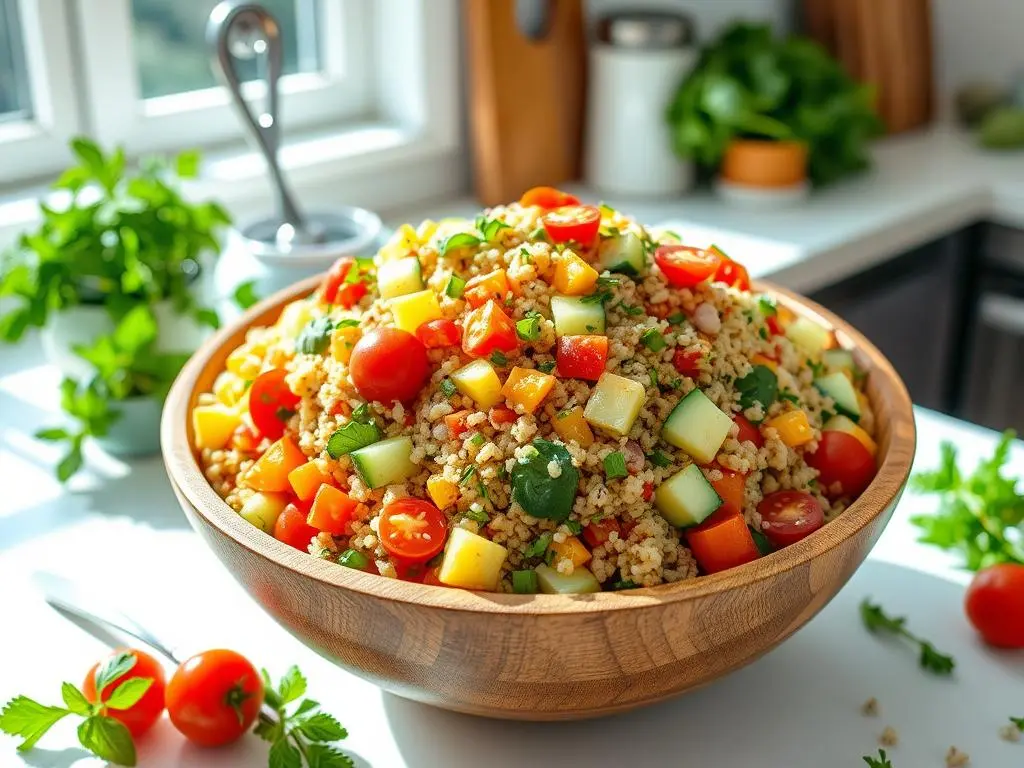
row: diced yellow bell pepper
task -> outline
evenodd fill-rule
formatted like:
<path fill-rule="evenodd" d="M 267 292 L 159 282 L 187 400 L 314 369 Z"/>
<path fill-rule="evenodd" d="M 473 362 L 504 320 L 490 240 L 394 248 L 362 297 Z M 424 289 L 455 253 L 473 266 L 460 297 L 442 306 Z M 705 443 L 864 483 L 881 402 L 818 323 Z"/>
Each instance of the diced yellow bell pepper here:
<path fill-rule="evenodd" d="M 508 553 L 506 548 L 485 538 L 457 526 L 451 531 L 438 574 L 438 580 L 447 585 L 462 588 L 495 591 L 499 582 L 501 570 Z"/>
<path fill-rule="evenodd" d="M 357 327 L 349 326 L 335 329 L 332 333 L 331 337 L 330 350 L 331 356 L 336 360 L 347 364 L 351 357 L 352 351 L 356 342 L 361 338 L 361 330 Z"/>
<path fill-rule="evenodd" d="M 309 461 L 288 473 L 288 480 L 297 497 L 302 501 L 311 501 L 315 496 L 321 485 L 325 483 L 331 483 L 332 478 L 322 470 L 316 461 Z"/>
<path fill-rule="evenodd" d="M 454 483 L 445 479 L 440 475 L 430 475 L 427 481 L 427 489 L 431 499 L 438 508 L 443 510 L 455 502 L 459 495 L 458 486 Z"/>
<path fill-rule="evenodd" d="M 213 386 L 213 392 L 218 401 L 228 406 L 233 406 L 244 397 L 247 390 L 246 381 L 230 371 L 222 371 L 215 380 Z"/>
<path fill-rule="evenodd" d="M 482 359 L 477 359 L 451 374 L 451 379 L 461 393 L 470 397 L 478 404 L 481 409 L 486 409 L 498 404 L 502 399 L 502 386 L 493 366 L 489 361 Z"/>
<path fill-rule="evenodd" d="M 416 230 L 408 224 L 403 224 L 398 229 L 380 250 L 377 257 L 378 262 L 386 262 L 407 256 L 410 252 L 415 251 L 422 242 Z"/>
<path fill-rule="evenodd" d="M 228 356 L 225 362 L 225 366 L 228 371 L 237 375 L 241 376 L 241 372 L 250 353 L 247 345 L 243 343 L 234 349 Z"/>
<path fill-rule="evenodd" d="M 555 541 L 550 544 L 550 549 L 555 552 L 556 558 L 561 559 L 566 559 L 572 562 L 574 567 L 579 567 L 587 563 L 591 558 L 591 553 L 579 539 L 575 536 L 568 536 L 564 542 L 559 542 Z"/>
<path fill-rule="evenodd" d="M 773 372 L 777 372 L 778 364 L 776 361 L 761 354 L 759 353 L 753 355 L 750 359 L 751 365 L 761 365 L 768 368 Z"/>
<path fill-rule="evenodd" d="M 388 304 L 394 318 L 394 322 L 397 327 L 410 333 L 414 334 L 421 324 L 443 317 L 437 297 L 433 291 L 427 289 L 391 299 Z"/>
<path fill-rule="evenodd" d="M 435 233 L 438 227 L 437 222 L 429 219 L 424 219 L 416 229 L 417 235 L 420 243 L 426 243 Z"/>
<path fill-rule="evenodd" d="M 845 432 L 858 440 L 868 451 L 872 457 L 876 456 L 878 449 L 877 444 L 871 436 L 864 429 L 847 417 L 842 415 L 836 415 L 827 421 L 822 430 Z"/>
<path fill-rule="evenodd" d="M 526 413 L 533 413 L 546 396 L 550 393 L 555 383 L 554 376 L 539 371 L 515 366 L 511 371 L 502 389 L 502 393 L 505 397 L 508 405 L 513 408 L 520 405 Z"/>
<path fill-rule="evenodd" d="M 218 403 L 209 405 L 197 406 L 192 411 L 193 428 L 195 444 L 198 449 L 220 450 L 228 443 L 234 430 L 241 424 L 241 416 L 237 407 Z"/>
<path fill-rule="evenodd" d="M 570 251 L 564 251 L 560 260 L 556 264 L 555 273 L 552 284 L 557 292 L 566 295 L 578 296 L 591 293 L 596 284 L 599 273 L 578 255 Z"/>
<path fill-rule="evenodd" d="M 584 416 L 583 407 L 576 406 L 568 410 L 558 413 L 552 425 L 556 433 L 564 442 L 576 441 L 583 449 L 589 448 L 594 443 L 594 434 Z"/>
<path fill-rule="evenodd" d="M 776 429 L 780 438 L 787 446 L 795 448 L 808 442 L 813 439 L 813 430 L 804 411 L 797 409 L 784 413 L 765 422 L 765 426 Z"/>

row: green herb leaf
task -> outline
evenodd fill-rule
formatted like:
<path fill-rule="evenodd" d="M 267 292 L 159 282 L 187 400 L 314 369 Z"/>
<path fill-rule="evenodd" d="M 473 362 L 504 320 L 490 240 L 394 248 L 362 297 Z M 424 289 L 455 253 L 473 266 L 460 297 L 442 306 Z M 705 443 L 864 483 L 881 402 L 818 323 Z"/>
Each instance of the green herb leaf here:
<path fill-rule="evenodd" d="M 644 308 L 639 306 L 628 305 L 623 301 L 620 300 L 618 304 L 614 306 L 620 309 L 629 316 L 636 316 L 643 315 L 645 312 Z"/>
<path fill-rule="evenodd" d="M 282 737 L 273 743 L 268 756 L 269 762 L 269 768 L 302 768 L 302 762 L 300 753 L 286 738 Z"/>
<path fill-rule="evenodd" d="M 773 546 L 770 541 L 764 533 L 750 526 L 748 526 L 752 537 L 760 555 L 764 556 L 775 551 Z"/>
<path fill-rule="evenodd" d="M 474 509 L 472 506 L 464 512 L 464 516 L 469 519 L 479 523 L 488 523 L 490 518 L 484 509 Z"/>
<path fill-rule="evenodd" d="M 153 684 L 153 678 L 131 678 L 118 685 L 105 703 L 108 708 L 116 710 L 125 710 L 137 703 Z"/>
<path fill-rule="evenodd" d="M 614 297 L 613 293 L 608 290 L 599 290 L 581 298 L 579 302 L 586 304 L 603 304 L 611 301 Z"/>
<path fill-rule="evenodd" d="M 468 482 L 475 474 L 477 470 L 475 465 L 469 465 L 463 472 L 458 484 L 461 486 L 465 486 Z"/>
<path fill-rule="evenodd" d="M 373 416 L 367 403 L 360 403 L 353 411 L 351 415 L 351 421 L 360 423 L 361 424 L 373 424 L 374 422 Z"/>
<path fill-rule="evenodd" d="M 445 397 L 452 397 L 458 392 L 457 388 L 453 381 L 449 378 L 444 378 L 440 384 L 440 390 Z"/>
<path fill-rule="evenodd" d="M 564 446 L 541 439 L 536 439 L 531 443 L 536 452 L 525 464 L 520 460 L 515 465 L 511 473 L 512 497 L 527 513 L 535 517 L 562 521 L 568 518 L 573 505 L 579 480 L 579 470 L 573 466 L 570 455 Z M 559 470 L 558 477 L 552 477 L 548 467 L 553 462 Z"/>
<path fill-rule="evenodd" d="M 255 305 L 260 300 L 255 290 L 256 280 L 251 280 L 242 283 L 237 286 L 233 293 L 233 299 L 235 303 L 240 309 L 245 310 Z"/>
<path fill-rule="evenodd" d="M 305 694 L 307 687 L 307 682 L 298 667 L 293 665 L 289 668 L 280 682 L 278 687 L 278 691 L 282 703 L 287 704 L 300 698 Z"/>
<path fill-rule="evenodd" d="M 296 352 L 303 354 L 322 354 L 327 350 L 335 325 L 331 318 L 324 316 L 309 321 L 296 338 L 295 346 Z"/>
<path fill-rule="evenodd" d="M 553 534 L 550 532 L 545 532 L 527 546 L 523 553 L 524 557 L 528 559 L 530 558 L 543 557 L 547 551 L 553 539 Z"/>
<path fill-rule="evenodd" d="M 490 356 L 490 360 L 496 367 L 505 367 L 508 363 L 508 359 L 506 355 L 499 350 L 494 350 Z"/>
<path fill-rule="evenodd" d="M 70 683 L 64 682 L 61 690 L 62 694 L 62 698 L 68 710 L 77 715 L 87 715 L 91 713 L 93 709 L 93 705 L 89 702 L 77 687 Z"/>
<path fill-rule="evenodd" d="M 33 436 L 37 439 L 47 441 L 59 441 L 67 439 L 71 436 L 69 432 L 62 428 L 49 428 L 37 431 Z"/>
<path fill-rule="evenodd" d="M 1021 732 L 1024 733 L 1024 717 L 1012 717 L 1012 716 L 1008 718 L 1012 724 Z"/>
<path fill-rule="evenodd" d="M 365 554 L 353 549 L 347 549 L 338 555 L 337 562 L 341 565 L 358 570 L 364 570 L 369 564 L 369 560 Z"/>
<path fill-rule="evenodd" d="M 357 328 L 360 326 L 360 322 L 358 320 L 351 318 L 346 318 L 336 321 L 334 327 L 335 329 L 348 328 L 353 327 Z"/>
<path fill-rule="evenodd" d="M 380 432 L 374 424 L 363 424 L 352 420 L 334 432 L 328 440 L 327 449 L 329 455 L 335 459 L 371 444 L 380 441 Z"/>
<path fill-rule="evenodd" d="M 484 444 L 485 440 L 484 436 L 480 433 L 476 433 L 470 438 L 470 442 L 475 446 L 479 446 Z"/>
<path fill-rule="evenodd" d="M 642 332 L 640 339 L 645 346 L 653 352 L 657 353 L 661 351 L 667 346 L 664 337 L 659 330 L 652 328 Z"/>
<path fill-rule="evenodd" d="M 449 279 L 445 289 L 446 296 L 457 300 L 463 296 L 467 281 L 460 277 L 453 274 Z"/>
<path fill-rule="evenodd" d="M 283 706 L 281 703 L 281 697 L 277 695 L 277 690 L 270 678 L 270 674 L 267 670 L 260 668 L 260 676 L 263 680 L 263 699 L 271 709 L 279 709 Z"/>
<path fill-rule="evenodd" d="M 776 375 L 768 367 L 761 365 L 755 365 L 750 373 L 735 382 L 735 386 L 740 394 L 739 404 L 742 409 L 746 409 L 759 402 L 766 411 L 777 398 L 778 382 Z"/>
<path fill-rule="evenodd" d="M 220 319 L 218 315 L 214 310 L 207 308 L 197 308 L 194 312 L 193 316 L 197 323 L 216 330 L 220 328 Z"/>
<path fill-rule="evenodd" d="M 764 326 L 758 327 L 758 334 L 760 338 L 767 341 L 769 338 L 769 334 L 767 330 Z"/>
<path fill-rule="evenodd" d="M 607 276 L 599 276 L 596 284 L 600 287 L 612 287 L 620 285 L 621 281 L 619 278 Z"/>
<path fill-rule="evenodd" d="M 479 245 L 481 242 L 480 238 L 470 233 L 458 233 L 452 235 L 445 240 L 441 246 L 440 251 L 440 256 L 445 257 L 451 252 Z"/>
<path fill-rule="evenodd" d="M 337 749 L 323 744 L 312 744 L 307 747 L 306 754 L 308 761 L 308 768 L 355 768 L 355 764 L 352 759 Z"/>
<path fill-rule="evenodd" d="M 772 317 L 777 315 L 777 304 L 775 299 L 767 295 L 763 295 L 758 298 L 758 307 L 762 315 L 766 317 Z"/>
<path fill-rule="evenodd" d="M 18 696 L 7 703 L 0 713 L 0 730 L 9 735 L 23 737 L 23 741 L 18 747 L 18 751 L 25 751 L 33 747 L 51 727 L 71 712 L 67 709 L 43 705 L 24 696 Z"/>
<path fill-rule="evenodd" d="M 536 594 L 538 591 L 538 580 L 536 571 L 530 569 L 528 570 L 516 570 L 511 573 L 513 592 L 517 594 Z"/>
<path fill-rule="evenodd" d="M 796 405 L 800 405 L 800 399 L 798 395 L 788 390 L 784 390 L 778 393 L 778 399 L 786 401 Z"/>
<path fill-rule="evenodd" d="M 623 453 L 618 450 L 607 455 L 603 460 L 606 480 L 611 480 L 628 476 L 628 471 Z"/>
<path fill-rule="evenodd" d="M 612 583 L 611 588 L 614 591 L 618 591 L 637 588 L 639 585 L 631 580 L 619 580 Z"/>
<path fill-rule="evenodd" d="M 687 317 L 684 313 L 680 312 L 676 312 L 671 315 L 665 319 L 672 325 L 680 325 L 687 321 Z"/>
<path fill-rule="evenodd" d="M 880 605 L 871 603 L 866 597 L 860 604 L 860 613 L 863 624 L 873 634 L 886 633 L 906 639 L 918 646 L 920 651 L 919 664 L 922 668 L 939 675 L 950 675 L 954 669 L 955 663 L 953 658 L 936 650 L 930 643 L 921 639 L 910 632 L 906 627 L 906 617 L 891 617 L 885 614 Z"/>
<path fill-rule="evenodd" d="M 582 531 L 582 526 L 578 521 L 572 520 L 568 520 L 564 522 L 565 527 L 574 535 L 580 535 Z"/>
<path fill-rule="evenodd" d="M 296 730 L 306 738 L 315 742 L 330 742 L 345 739 L 348 735 L 347 731 L 332 715 L 325 713 L 317 713 L 297 726 Z"/>
<path fill-rule="evenodd" d="M 526 341 L 536 341 L 540 336 L 540 323 L 541 315 L 535 311 L 531 311 L 526 313 L 523 319 L 516 322 L 516 330 L 518 337 Z"/>
<path fill-rule="evenodd" d="M 105 760 L 123 766 L 134 766 L 136 762 L 136 751 L 131 735 L 126 726 L 119 721 L 109 716 L 94 715 L 84 720 L 78 727 L 78 738 L 83 747 Z"/>
<path fill-rule="evenodd" d="M 489 220 L 484 220 L 479 228 L 483 236 L 483 240 L 487 242 L 494 242 L 497 234 L 502 229 L 510 228 L 509 225 L 499 219 L 493 219 Z"/>
<path fill-rule="evenodd" d="M 663 468 L 671 466 L 673 460 L 658 448 L 653 453 L 648 455 L 647 459 L 651 462 L 653 466 Z"/>
<path fill-rule="evenodd" d="M 97 668 L 94 677 L 95 689 L 102 692 L 109 684 L 120 678 L 136 666 L 137 660 L 135 656 L 129 652 L 122 651 L 108 658 L 103 665 Z"/>
<path fill-rule="evenodd" d="M 537 369 L 544 373 L 551 373 L 555 369 L 556 365 L 555 361 L 544 361 L 537 364 Z"/>
<path fill-rule="evenodd" d="M 879 749 L 877 758 L 870 756 L 864 756 L 862 758 L 869 767 L 870 768 L 893 768 L 893 764 L 887 757 L 885 750 Z"/>

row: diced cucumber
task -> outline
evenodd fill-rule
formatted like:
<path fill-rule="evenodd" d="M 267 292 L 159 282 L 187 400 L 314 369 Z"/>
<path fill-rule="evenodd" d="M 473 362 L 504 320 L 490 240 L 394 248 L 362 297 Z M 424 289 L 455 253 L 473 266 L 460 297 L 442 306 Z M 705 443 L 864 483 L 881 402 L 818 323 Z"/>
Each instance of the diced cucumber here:
<path fill-rule="evenodd" d="M 372 489 L 400 482 L 416 474 L 420 468 L 409 459 L 413 449 L 412 439 L 407 436 L 400 436 L 377 442 L 354 451 L 350 455 L 355 468 L 361 479 Z"/>
<path fill-rule="evenodd" d="M 599 249 L 598 260 L 599 269 L 630 275 L 642 275 L 646 270 L 646 262 L 643 244 L 640 238 L 634 233 L 625 233 L 607 239 L 602 242 Z"/>
<path fill-rule="evenodd" d="M 832 398 L 835 403 L 838 412 L 848 417 L 855 422 L 859 421 L 861 411 L 855 388 L 846 373 L 836 372 L 815 380 L 815 386 L 824 394 Z"/>
<path fill-rule="evenodd" d="M 721 506 L 722 500 L 696 464 L 690 464 L 684 469 L 665 480 L 656 490 L 654 494 L 655 505 L 662 517 L 675 527 L 684 528 L 701 523 Z"/>
<path fill-rule="evenodd" d="M 550 594 L 573 594 L 594 593 L 600 591 L 600 585 L 596 578 L 590 570 L 584 567 L 576 567 L 571 575 L 566 575 L 547 565 L 541 564 L 536 567 L 537 581 L 541 593 Z"/>
<path fill-rule="evenodd" d="M 551 310 L 556 336 L 562 336 L 604 334 L 606 326 L 604 306 L 599 302 L 587 302 L 578 297 L 556 295 L 551 298 Z"/>
<path fill-rule="evenodd" d="M 247 498 L 239 512 L 241 517 L 266 533 L 272 533 L 277 519 L 288 503 L 288 496 L 284 494 L 257 492 Z"/>
<path fill-rule="evenodd" d="M 378 269 L 377 276 L 378 288 L 381 298 L 388 299 L 420 291 L 424 288 L 420 263 L 417 257 L 412 256 L 382 263 Z"/>
<path fill-rule="evenodd" d="M 684 450 L 697 461 L 705 464 L 712 461 L 721 447 L 732 426 L 732 419 L 720 409 L 699 389 L 694 389 L 680 401 L 667 418 L 663 426 L 661 436 L 668 443 Z"/>
<path fill-rule="evenodd" d="M 805 317 L 797 317 L 786 329 L 786 336 L 804 353 L 814 356 L 819 356 L 831 341 L 832 335 L 830 330 Z"/>
<path fill-rule="evenodd" d="M 620 438 L 628 434 L 645 401 L 646 391 L 643 385 L 635 381 L 610 373 L 602 373 L 584 408 L 584 417 L 589 424 Z"/>
<path fill-rule="evenodd" d="M 828 372 L 833 372 L 846 370 L 853 374 L 856 370 L 856 367 L 852 353 L 848 350 L 844 349 L 827 349 L 822 354 L 822 360 Z"/>
<path fill-rule="evenodd" d="M 846 416 L 839 414 L 829 419 L 824 425 L 822 431 L 838 431 L 843 432 L 857 439 L 868 451 L 872 457 L 876 456 L 878 451 L 877 444 L 873 438 L 861 427 Z"/>

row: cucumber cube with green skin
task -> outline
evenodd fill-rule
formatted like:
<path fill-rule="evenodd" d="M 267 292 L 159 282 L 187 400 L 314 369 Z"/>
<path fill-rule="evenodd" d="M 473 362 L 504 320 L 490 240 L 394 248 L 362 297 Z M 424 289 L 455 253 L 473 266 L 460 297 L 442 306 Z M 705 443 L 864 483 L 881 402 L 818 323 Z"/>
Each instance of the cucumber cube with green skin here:
<path fill-rule="evenodd" d="M 831 333 L 828 329 L 805 317 L 799 317 L 787 327 L 785 334 L 790 341 L 806 354 L 816 357 L 822 354 L 831 341 Z"/>
<path fill-rule="evenodd" d="M 845 370 L 855 374 L 856 367 L 852 353 L 848 350 L 842 349 L 827 349 L 822 354 L 822 360 L 828 372 L 835 372 Z"/>
<path fill-rule="evenodd" d="M 557 295 L 551 297 L 551 310 L 556 336 L 560 337 L 565 336 L 601 334 L 605 333 L 606 323 L 604 307 L 600 302 L 585 302 L 580 297 Z"/>
<path fill-rule="evenodd" d="M 574 594 L 595 593 L 600 591 L 600 585 L 596 578 L 590 570 L 582 566 L 576 567 L 571 575 L 566 575 L 547 565 L 542 564 L 536 567 L 537 580 L 540 592 L 546 594 Z"/>
<path fill-rule="evenodd" d="M 256 527 L 267 533 L 272 533 L 278 517 L 284 509 L 288 502 L 288 498 L 284 494 L 256 492 L 245 501 L 239 512 L 240 516 Z"/>
<path fill-rule="evenodd" d="M 715 405 L 700 389 L 694 389 L 680 401 L 669 415 L 663 426 L 661 436 L 666 442 L 685 451 L 699 463 L 706 464 L 713 461 L 732 427 L 732 419 Z"/>
<path fill-rule="evenodd" d="M 616 437 L 622 437 L 628 434 L 645 401 L 646 391 L 643 385 L 635 381 L 610 373 L 602 373 L 584 408 L 584 417 L 589 424 Z"/>
<path fill-rule="evenodd" d="M 357 473 L 368 487 L 375 489 L 406 480 L 419 472 L 420 467 L 412 462 L 410 457 L 413 449 L 412 439 L 408 436 L 401 436 L 383 440 L 353 451 L 350 456 Z"/>
<path fill-rule="evenodd" d="M 722 500 L 696 464 L 690 464 L 684 469 L 668 478 L 655 490 L 654 497 L 655 506 L 664 519 L 677 528 L 685 528 L 700 524 L 721 506 Z"/>
<path fill-rule="evenodd" d="M 605 239 L 601 244 L 599 249 L 598 260 L 599 271 L 607 270 L 633 276 L 643 275 L 646 270 L 646 261 L 643 244 L 640 238 L 634 233 L 625 233 Z"/>
<path fill-rule="evenodd" d="M 838 412 L 846 416 L 855 422 L 859 421 L 861 413 L 856 391 L 847 375 L 842 372 L 836 372 L 815 380 L 814 384 L 822 393 L 832 398 Z"/>
<path fill-rule="evenodd" d="M 398 259 L 381 264 L 377 273 L 378 288 L 381 298 L 388 299 L 420 291 L 424 289 L 420 264 L 417 257 L 413 256 Z"/>

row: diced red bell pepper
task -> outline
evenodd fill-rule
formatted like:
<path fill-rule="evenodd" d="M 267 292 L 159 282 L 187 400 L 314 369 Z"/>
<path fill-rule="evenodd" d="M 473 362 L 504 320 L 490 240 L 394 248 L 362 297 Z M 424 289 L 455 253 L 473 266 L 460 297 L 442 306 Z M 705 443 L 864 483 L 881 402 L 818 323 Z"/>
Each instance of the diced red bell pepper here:
<path fill-rule="evenodd" d="M 446 415 L 444 419 L 450 438 L 459 438 L 467 429 L 466 419 L 469 414 L 469 410 L 462 410 Z"/>
<path fill-rule="evenodd" d="M 599 520 L 593 521 L 582 529 L 582 535 L 587 544 L 592 548 L 597 547 L 607 542 L 612 532 L 615 532 L 620 538 L 622 535 L 622 531 L 618 522 L 614 517 L 607 517 Z"/>
<path fill-rule="evenodd" d="M 759 552 L 744 518 L 740 515 L 724 508 L 718 510 L 698 526 L 688 529 L 684 533 L 688 545 L 701 569 L 707 574 L 713 574 L 755 560 L 759 557 Z"/>
<path fill-rule="evenodd" d="M 711 481 L 711 484 L 722 500 L 721 508 L 741 515 L 744 507 L 746 474 L 719 467 L 719 471 L 723 473 L 723 478 Z"/>
<path fill-rule="evenodd" d="M 500 405 L 492 407 L 489 411 L 489 418 L 493 424 L 497 425 L 514 423 L 518 418 L 518 414 L 509 407 Z"/>
<path fill-rule="evenodd" d="M 415 335 L 428 349 L 457 346 L 461 339 L 461 330 L 458 325 L 451 320 L 445 318 L 441 318 L 425 322 L 417 328 Z"/>
<path fill-rule="evenodd" d="M 759 448 L 764 445 L 764 439 L 757 427 L 752 424 L 746 417 L 739 413 L 733 415 L 733 420 L 737 425 L 739 429 L 736 439 L 741 442 L 745 441 L 749 441 Z"/>
<path fill-rule="evenodd" d="M 604 372 L 608 356 L 608 337 L 600 335 L 561 336 L 557 342 L 556 359 L 558 375 L 568 378 L 577 378 L 596 382 Z"/>

